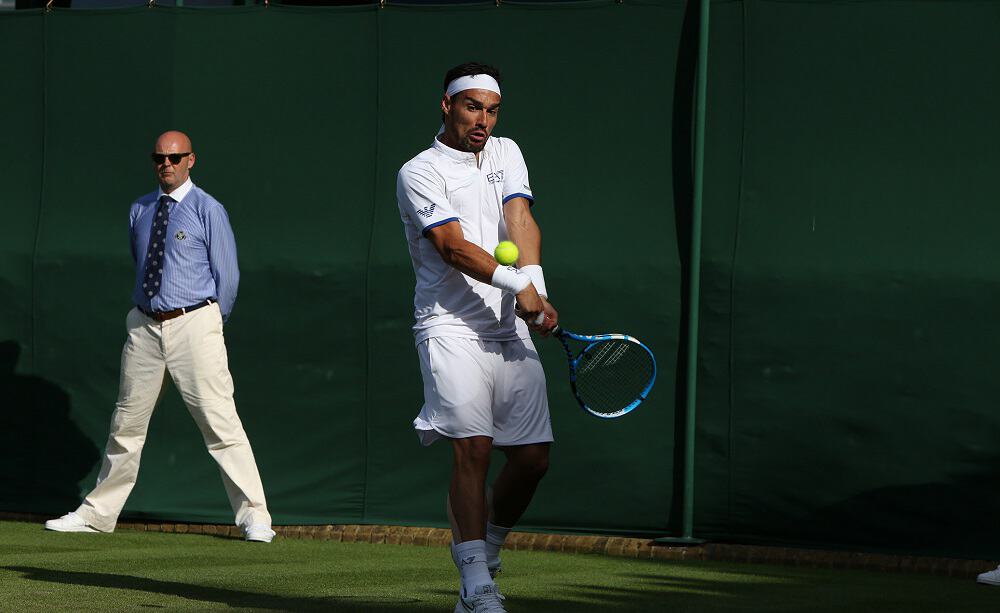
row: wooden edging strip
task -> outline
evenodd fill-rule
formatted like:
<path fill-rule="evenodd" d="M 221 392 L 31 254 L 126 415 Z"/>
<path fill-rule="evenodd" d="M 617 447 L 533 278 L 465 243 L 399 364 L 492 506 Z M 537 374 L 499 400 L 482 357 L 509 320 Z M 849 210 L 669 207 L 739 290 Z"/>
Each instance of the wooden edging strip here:
<path fill-rule="evenodd" d="M 780 547 L 711 543 L 698 546 L 673 546 L 659 545 L 648 539 L 600 536 L 546 534 L 523 532 L 511 532 L 504 547 L 514 550 L 550 551 L 604 555 L 629 558 L 678 561 L 692 560 L 781 565 L 803 567 L 915 573 L 973 578 L 978 574 L 997 567 L 993 561 L 817 550 Z M 274 526 L 275 531 L 283 538 L 423 546 L 448 546 L 451 540 L 451 530 L 438 528 L 374 525 L 323 525 L 319 526 Z M 215 535 L 242 538 L 240 528 L 230 525 L 175 523 L 123 520 L 118 523 L 118 530 Z M 35 514 L 0 512 L 0 519 L 40 523 L 47 519 Z"/>

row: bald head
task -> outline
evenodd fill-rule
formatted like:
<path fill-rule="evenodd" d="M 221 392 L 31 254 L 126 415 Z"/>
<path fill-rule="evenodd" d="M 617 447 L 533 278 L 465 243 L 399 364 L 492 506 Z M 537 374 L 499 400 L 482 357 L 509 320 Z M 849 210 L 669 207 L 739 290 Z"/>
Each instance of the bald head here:
<path fill-rule="evenodd" d="M 166 131 L 158 137 L 154 146 L 153 155 L 153 163 L 157 178 L 163 191 L 168 194 L 188 180 L 190 173 L 190 169 L 195 165 L 195 156 L 190 138 L 181 131 Z M 169 158 L 173 154 L 174 159 Z"/>
<path fill-rule="evenodd" d="M 192 151 L 192 144 L 190 139 L 185 133 L 178 131 L 167 131 L 160 135 L 157 139 L 154 150 L 160 150 L 169 147 L 175 147 L 180 152 L 188 152 Z"/>

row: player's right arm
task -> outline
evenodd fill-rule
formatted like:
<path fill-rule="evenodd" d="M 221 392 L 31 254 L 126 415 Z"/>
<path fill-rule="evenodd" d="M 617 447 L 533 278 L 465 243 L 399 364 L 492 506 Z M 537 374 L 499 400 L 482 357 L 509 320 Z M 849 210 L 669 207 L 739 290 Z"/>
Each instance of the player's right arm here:
<path fill-rule="evenodd" d="M 452 210 L 447 198 L 443 179 L 431 169 L 412 162 L 402 168 L 397 179 L 397 196 L 402 212 L 419 227 L 424 238 L 429 240 L 444 262 L 471 278 L 515 293 L 523 318 L 530 321 L 544 310 L 544 304 L 530 281 L 515 292 L 511 288 L 523 274 L 515 270 L 500 266 L 491 255 L 479 246 L 465 239 L 457 213 Z"/>
<path fill-rule="evenodd" d="M 458 221 L 453 221 L 431 228 L 425 235 L 435 248 L 444 262 L 463 273 L 483 283 L 493 284 L 499 265 L 491 255 L 479 246 L 466 240 Z M 528 321 L 533 321 L 536 316 L 545 310 L 545 305 L 533 285 L 529 283 L 525 288 L 516 294 L 520 315 Z"/>

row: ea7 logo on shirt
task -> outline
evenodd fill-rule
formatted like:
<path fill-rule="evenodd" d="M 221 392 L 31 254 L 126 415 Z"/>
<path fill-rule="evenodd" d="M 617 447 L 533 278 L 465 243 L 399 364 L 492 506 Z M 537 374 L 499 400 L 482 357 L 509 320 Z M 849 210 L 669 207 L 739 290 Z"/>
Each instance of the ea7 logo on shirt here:
<path fill-rule="evenodd" d="M 418 215 L 428 218 L 433 215 L 435 209 L 437 204 L 432 204 L 428 207 L 424 207 L 416 211 Z"/>
<path fill-rule="evenodd" d="M 186 239 L 187 237 L 186 233 L 182 230 L 178 230 L 175 234 L 175 239 L 181 241 Z"/>
<path fill-rule="evenodd" d="M 501 182 L 503 180 L 504 170 L 499 170 L 494 172 L 487 175 L 488 182 L 492 184 L 497 182 Z"/>

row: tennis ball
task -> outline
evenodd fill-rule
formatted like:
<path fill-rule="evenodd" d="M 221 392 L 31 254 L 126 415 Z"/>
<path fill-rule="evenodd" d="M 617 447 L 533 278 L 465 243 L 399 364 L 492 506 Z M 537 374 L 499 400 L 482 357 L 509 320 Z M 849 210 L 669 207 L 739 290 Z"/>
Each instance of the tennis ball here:
<path fill-rule="evenodd" d="M 514 264 L 517 260 L 519 256 L 518 248 L 512 241 L 503 241 L 499 243 L 494 252 L 494 257 L 498 263 L 505 266 Z"/>

